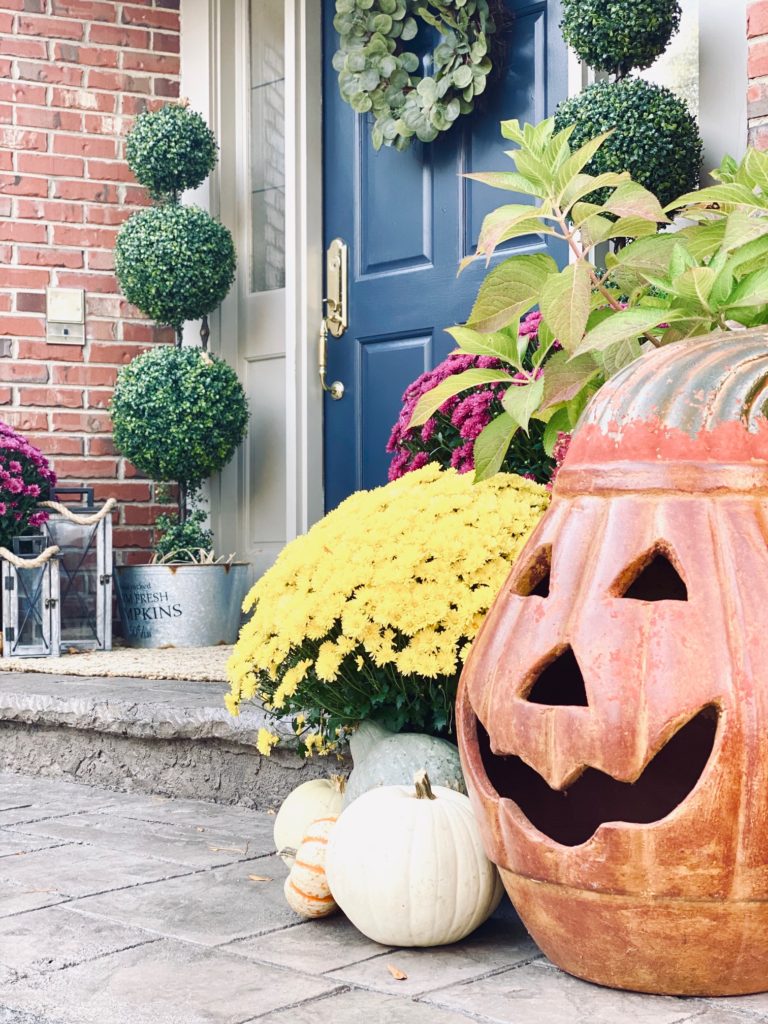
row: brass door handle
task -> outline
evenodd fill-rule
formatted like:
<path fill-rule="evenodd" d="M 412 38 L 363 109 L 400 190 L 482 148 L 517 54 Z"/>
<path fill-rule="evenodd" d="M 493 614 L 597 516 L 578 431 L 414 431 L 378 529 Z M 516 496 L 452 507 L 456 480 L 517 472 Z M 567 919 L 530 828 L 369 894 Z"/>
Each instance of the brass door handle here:
<path fill-rule="evenodd" d="M 334 381 L 329 385 L 326 380 L 327 362 L 327 342 L 329 330 L 328 319 L 323 316 L 319 334 L 318 361 L 318 369 L 322 390 L 328 393 L 332 399 L 337 401 L 343 398 L 345 389 L 344 384 L 340 381 Z"/>

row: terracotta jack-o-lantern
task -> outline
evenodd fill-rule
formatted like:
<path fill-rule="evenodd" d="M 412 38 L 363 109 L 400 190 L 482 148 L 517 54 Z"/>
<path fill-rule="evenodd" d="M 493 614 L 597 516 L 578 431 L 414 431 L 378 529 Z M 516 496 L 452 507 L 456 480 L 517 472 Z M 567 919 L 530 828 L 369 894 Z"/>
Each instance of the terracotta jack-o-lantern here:
<path fill-rule="evenodd" d="M 557 965 L 578 976 L 613 987 L 673 994 L 736 994 L 768 990 L 768 419 L 768 331 L 745 331 L 666 346 L 629 366 L 601 390 L 586 411 L 557 480 L 550 509 L 521 555 L 474 644 L 460 686 L 457 715 L 464 772 L 489 856 L 499 866 L 506 889 L 536 942 Z"/>

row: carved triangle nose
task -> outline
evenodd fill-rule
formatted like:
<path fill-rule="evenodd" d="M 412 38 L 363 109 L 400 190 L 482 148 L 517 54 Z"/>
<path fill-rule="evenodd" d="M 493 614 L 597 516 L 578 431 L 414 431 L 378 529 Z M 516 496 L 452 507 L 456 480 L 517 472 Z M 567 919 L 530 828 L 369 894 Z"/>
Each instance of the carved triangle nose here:
<path fill-rule="evenodd" d="M 552 706 L 565 706 L 588 707 L 588 701 L 584 679 L 579 665 L 570 645 L 557 654 L 555 658 L 547 664 L 534 682 L 527 695 L 527 700 L 531 703 Z"/>

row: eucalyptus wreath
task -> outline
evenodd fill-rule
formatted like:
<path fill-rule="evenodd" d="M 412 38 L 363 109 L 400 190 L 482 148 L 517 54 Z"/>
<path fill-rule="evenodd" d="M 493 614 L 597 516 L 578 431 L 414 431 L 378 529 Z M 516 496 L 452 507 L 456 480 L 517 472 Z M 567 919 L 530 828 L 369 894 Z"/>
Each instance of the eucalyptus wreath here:
<path fill-rule="evenodd" d="M 485 90 L 492 63 L 489 53 L 490 39 L 496 28 L 487 0 L 337 0 L 334 26 L 340 37 L 340 45 L 333 59 L 334 69 L 338 72 L 341 96 L 358 113 L 371 113 L 373 117 L 372 140 L 375 150 L 385 145 L 401 150 L 406 148 L 414 136 L 422 142 L 431 142 L 443 131 L 447 131 L 460 115 L 470 113 L 474 107 L 474 99 Z M 431 55 L 432 75 L 417 74 L 423 64 L 419 55 L 403 46 L 418 35 L 419 20 L 435 28 L 442 37 Z"/>

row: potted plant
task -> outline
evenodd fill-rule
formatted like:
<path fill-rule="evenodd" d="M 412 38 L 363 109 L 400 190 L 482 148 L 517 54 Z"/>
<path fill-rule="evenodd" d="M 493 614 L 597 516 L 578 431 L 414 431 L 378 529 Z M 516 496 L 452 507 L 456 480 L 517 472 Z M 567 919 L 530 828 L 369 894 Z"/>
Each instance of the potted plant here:
<path fill-rule="evenodd" d="M 142 472 L 156 481 L 176 484 L 176 513 L 157 517 L 158 538 L 150 565 L 117 568 L 118 596 L 126 639 L 134 646 L 203 646 L 234 642 L 240 621 L 240 606 L 248 585 L 248 565 L 216 558 L 199 495 L 203 481 L 226 465 L 247 431 L 247 401 L 236 373 L 226 362 L 207 351 L 207 317 L 224 299 L 234 279 L 235 255 L 231 233 L 203 210 L 179 203 L 182 191 L 198 186 L 216 164 L 217 148 L 213 135 L 200 115 L 177 104 L 139 115 L 127 141 L 127 159 L 138 180 L 147 187 L 157 204 L 132 216 L 120 229 L 116 245 L 116 274 L 126 298 L 148 316 L 174 329 L 177 343 L 151 348 L 120 370 L 110 409 L 116 448 Z M 204 319 L 203 347 L 181 347 L 184 321 Z"/>

